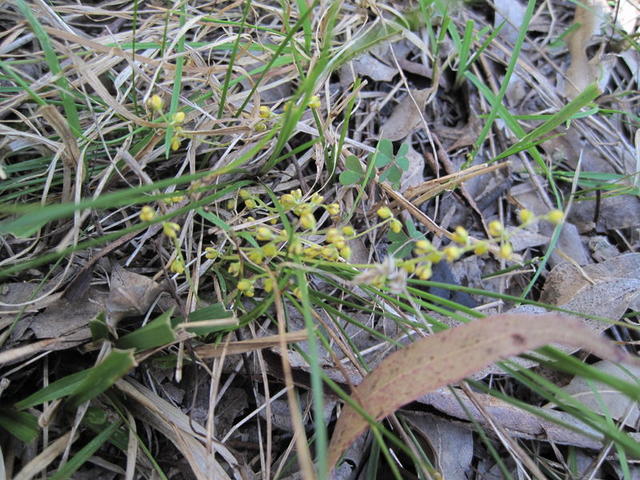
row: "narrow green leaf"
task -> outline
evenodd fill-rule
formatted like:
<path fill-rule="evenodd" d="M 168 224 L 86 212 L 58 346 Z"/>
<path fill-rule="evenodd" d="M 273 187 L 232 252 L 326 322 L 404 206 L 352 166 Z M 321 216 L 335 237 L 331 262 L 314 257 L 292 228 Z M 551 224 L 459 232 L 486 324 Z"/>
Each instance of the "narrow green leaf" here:
<path fill-rule="evenodd" d="M 538 143 L 546 135 L 550 133 L 556 128 L 572 118 L 585 106 L 591 102 L 601 94 L 600 90 L 596 84 L 591 84 L 580 94 L 541 125 L 530 132 L 509 148 L 495 158 L 496 161 L 529 148 L 533 144 Z"/>
<path fill-rule="evenodd" d="M 0 427 L 4 429 L 22 442 L 28 444 L 35 440 L 38 436 L 39 430 L 37 417 L 27 412 L 19 412 L 12 409 L 4 408 L 0 411 Z"/>
<path fill-rule="evenodd" d="M 15 404 L 16 409 L 21 410 L 29 408 L 37 405 L 73 394 L 81 383 L 87 376 L 92 369 L 86 369 L 62 378 L 50 384 L 46 387 L 23 399 Z"/>
<path fill-rule="evenodd" d="M 116 432 L 120 425 L 120 421 L 118 421 L 111 424 L 104 430 L 95 437 L 77 453 L 61 468 L 54 474 L 50 476 L 50 480 L 64 480 L 72 477 L 72 476 L 83 464 L 87 462 L 90 457 Z"/>
<path fill-rule="evenodd" d="M 120 338 L 116 344 L 119 348 L 124 349 L 133 348 L 138 351 L 145 350 L 173 343 L 176 339 L 175 331 L 172 326 L 171 319 L 174 309 L 172 308 L 162 314 L 143 327 L 136 330 Z"/>
<path fill-rule="evenodd" d="M 55 51 L 49 37 L 25 0 L 17 0 L 17 5 L 20 11 L 27 20 L 40 44 L 44 52 L 45 58 L 52 74 L 56 75 L 60 75 L 56 82 L 61 91 L 62 104 L 65 111 L 66 118 L 74 135 L 79 136 L 82 131 L 79 120 L 79 117 L 73 96 L 68 92 L 72 91 L 71 87 L 65 76 L 64 76 Z"/>
<path fill-rule="evenodd" d="M 232 311 L 225 309 L 224 305 L 220 303 L 217 303 L 191 312 L 188 317 L 188 322 L 203 322 L 221 320 L 234 319 L 235 315 Z M 229 325 L 212 325 L 208 326 L 202 326 L 186 327 L 186 330 L 199 336 L 205 336 L 217 332 L 227 330 L 229 329 Z M 173 322 L 174 327 L 180 324 L 184 320 L 180 318 L 175 318 Z"/>
<path fill-rule="evenodd" d="M 120 350 L 114 349 L 100 364 L 92 368 L 89 373 L 77 387 L 75 392 L 70 396 L 69 401 L 72 407 L 76 407 L 85 402 L 95 397 L 106 390 L 118 380 L 128 373 L 131 369 L 137 365 L 133 353 L 134 349 L 124 350 Z"/>

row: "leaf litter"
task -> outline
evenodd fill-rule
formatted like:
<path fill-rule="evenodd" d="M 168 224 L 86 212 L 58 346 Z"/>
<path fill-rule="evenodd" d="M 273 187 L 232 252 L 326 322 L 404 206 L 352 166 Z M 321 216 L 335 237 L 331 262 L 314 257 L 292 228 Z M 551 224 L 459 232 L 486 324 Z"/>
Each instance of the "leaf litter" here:
<path fill-rule="evenodd" d="M 293 135 L 275 169 L 259 174 L 278 139 L 260 144 L 305 80 L 307 58 L 314 64 L 328 12 L 323 5 L 297 33 L 289 29 L 301 14 L 292 6 L 287 18 L 277 16 L 279 5 L 255 4 L 245 18 L 237 1 L 209 15 L 191 1 L 184 6 L 185 25 L 178 10 L 119 10 L 117 14 L 91 6 L 29 3 L 60 58 L 69 83 L 64 96 L 95 92 L 90 111 L 82 112 L 83 136 L 76 136 L 53 103 L 38 111 L 39 99 L 48 103 L 57 93 L 47 88 L 56 78 L 45 57 L 46 44 L 37 43 L 22 18 L 7 18 L 12 34 L 3 38 L 2 123 L 0 178 L 18 181 L 19 188 L 0 186 L 7 198 L 44 206 L 65 199 L 99 197 L 110 190 L 151 184 L 181 172 L 215 169 L 252 157 L 243 167 L 187 187 L 204 191 L 220 182 L 257 180 L 256 190 L 313 192 L 326 184 L 322 194 L 339 204 L 366 233 L 351 241 L 354 264 L 382 263 L 391 242 L 369 225 L 379 204 L 389 203 L 402 219 L 404 230 L 393 246 L 409 253 L 418 237 L 440 244 L 457 224 L 466 226 L 474 240 L 485 238 L 488 222 L 499 219 L 509 226 L 522 206 L 542 215 L 557 204 L 556 189 L 573 202 L 557 244 L 550 226 L 528 227 L 513 234 L 514 262 L 502 262 L 496 255 L 457 263 L 440 280 L 519 296 L 547 247 L 555 249 L 532 290 L 531 299 L 579 313 L 593 340 L 606 331 L 630 349 L 637 341 L 634 312 L 638 311 L 638 248 L 637 145 L 632 102 L 624 92 L 638 86 L 638 54 L 611 31 L 605 12 L 554 1 L 539 7 L 502 102 L 505 109 L 482 145 L 475 145 L 493 105 L 490 96 L 471 85 L 475 75 L 496 95 L 526 7 L 521 1 L 494 4 L 463 5 L 457 12 L 432 12 L 434 32 L 417 24 L 409 12 L 399 23 L 371 2 L 345 3 L 333 40 L 338 42 L 337 72 L 321 72 L 322 85 L 313 85 L 322 108 L 304 113 L 292 127 Z M 293 424 L 281 399 L 273 400 L 273 388 L 309 390 L 316 365 L 332 380 L 356 391 L 398 354 L 394 351 L 440 320 L 455 338 L 461 323 L 481 312 L 555 319 L 543 306 L 509 309 L 514 299 L 492 299 L 473 291 L 471 301 L 436 312 L 437 305 L 399 305 L 396 298 L 379 298 L 362 285 L 346 288 L 311 268 L 309 276 L 314 298 L 312 318 L 330 333 L 331 348 L 320 348 L 320 357 L 309 363 L 309 333 L 295 311 L 286 310 L 290 328 L 281 339 L 266 316 L 246 317 L 251 299 L 234 300 L 227 289 L 234 282 L 223 270 L 212 274 L 202 248 L 241 241 L 261 219 L 242 223 L 237 188 L 201 208 L 215 225 L 198 224 L 203 217 L 177 209 L 188 276 L 169 274 L 167 245 L 154 242 L 161 225 L 127 233 L 92 257 L 65 257 L 80 274 L 72 283 L 65 267 L 38 264 L 17 273 L 3 286 L 0 316 L 3 380 L 10 382 L 1 399 L 8 405 L 38 391 L 34 377 L 53 374 L 48 384 L 100 361 L 117 336 L 146 333 L 160 311 L 189 318 L 211 305 L 235 308 L 233 326 L 208 326 L 208 338 L 160 317 L 167 341 L 134 357 L 141 364 L 115 385 L 137 430 L 156 433 L 142 439 L 159 448 L 158 460 L 171 476 L 230 478 L 300 474 L 291 461 Z M 540 440 L 598 450 L 603 443 L 602 434 L 564 412 L 549 410 L 550 417 L 580 427 L 578 433 L 495 397 L 476 393 L 472 403 L 462 390 L 431 387 L 428 394 L 406 396 L 440 412 L 428 423 L 407 412 L 436 469 L 455 479 L 487 468 L 489 455 L 470 433 L 469 417 L 486 430 L 516 476 L 523 475 L 519 460 L 492 424 L 536 447 L 541 462 L 568 463 Z M 27 224 L 22 239 L 8 234 L 2 239 L 2 267 L 88 239 L 94 240 L 134 224 L 140 204 L 81 212 L 60 222 Z M 564 316 L 546 331 L 508 326 L 527 341 L 519 349 L 505 346 L 492 357 L 472 357 L 463 371 L 445 367 L 438 385 L 454 383 L 466 376 L 497 383 L 538 410 L 536 398 L 511 389 L 517 383 L 491 362 L 543 344 L 560 342 L 576 322 Z M 558 127 L 539 147 L 528 147 L 500 165 L 492 159 L 522 138 L 512 121 L 531 131 L 587 85 L 597 81 L 604 95 Z M 123 134 L 113 150 L 114 135 L 139 129 L 166 129 L 166 119 L 148 117 L 143 101 L 155 93 L 187 113 L 181 150 L 165 151 L 158 131 L 149 137 Z M 580 384 L 577 376 L 565 389 L 590 400 L 591 409 L 633 420 L 624 397 L 597 384 Z M 336 472 L 340 479 L 370 463 L 371 440 L 364 437 Z M 28 462 L 33 455 L 0 442 L 12 465 L 26 465 L 23 474 L 51 473 Z M 35 302 L 29 302 L 49 267 L 64 283 Z M 392 148 L 368 179 L 365 160 L 382 139 Z M 630 1 L 621 1 L 618 22 L 631 37 L 638 25 Z M 35 190 L 30 162 L 45 156 L 49 177 Z M 152 465 L 128 449 L 127 474 L 137 467 L 147 477 L 155 475 Z M 337 398 L 327 390 L 322 421 L 332 424 Z M 456 62 L 470 24 L 472 63 Z M 440 286 L 423 289 L 445 301 L 461 299 Z M 64 418 L 52 422 L 51 440 L 70 431 Z M 350 95 L 356 99 L 343 142 L 340 138 Z M 115 266 L 106 279 L 96 260 L 108 256 Z M 497 339 L 502 327 L 476 332 L 476 339 Z M 91 401 L 92 407 L 113 415 L 102 394 Z M 281 369 L 283 358 L 291 366 L 295 384 L 289 384 Z M 114 458 L 105 447 L 93 458 L 102 465 Z M 256 119 L 261 105 L 268 105 L 275 117 Z M 495 39 L 488 38 L 504 17 L 507 22 Z M 172 95 L 179 70 L 184 91 Z M 350 417 L 348 406 L 341 410 L 338 427 Z M 213 409 L 238 397 L 236 408 Z M 67 457 L 56 439 L 52 455 Z M 261 69 L 274 58 L 276 62 L 261 80 Z M 308 435 L 314 427 L 311 418 L 302 418 Z M 177 207 L 157 201 L 163 214 Z M 186 49 L 180 46 L 180 31 L 187 32 Z M 418 378 L 419 365 L 403 365 Z M 516 359 L 521 366 L 534 367 L 535 361 Z M 217 433 L 231 431 L 227 446 Z M 198 191 L 186 203 L 198 201 L 206 194 Z M 152 194 L 174 195 L 174 186 Z M 130 21 L 136 17 L 145 21 L 132 30 Z M 234 81 L 227 92 L 225 76 L 228 71 Z M 581 344 L 563 350 L 573 353 L 589 345 Z M 154 202 L 148 191 L 137 201 Z M 439 334 L 412 344 L 443 339 Z M 350 83 L 362 80 L 356 96 Z M 395 410 L 399 397 L 380 416 Z M 311 148 L 304 143 L 323 135 Z M 45 407 L 30 410 L 45 417 Z M 304 411 L 314 403 L 304 397 Z M 575 180 L 578 194 L 569 193 Z"/>

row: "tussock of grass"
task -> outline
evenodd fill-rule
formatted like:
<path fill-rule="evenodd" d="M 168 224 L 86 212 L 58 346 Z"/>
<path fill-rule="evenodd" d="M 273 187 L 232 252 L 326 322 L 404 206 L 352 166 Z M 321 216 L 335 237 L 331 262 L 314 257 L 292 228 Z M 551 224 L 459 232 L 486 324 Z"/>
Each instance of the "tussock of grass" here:
<path fill-rule="evenodd" d="M 420 0 L 413 6 L 379 2 L 135 2 L 103 5 L 17 0 L 0 13 L 0 197 L 0 425 L 1 473 L 62 478 L 111 470 L 128 478 L 283 478 L 295 473 L 305 478 L 329 478 L 326 463 L 338 398 L 366 417 L 373 428 L 357 468 L 371 476 L 439 478 L 441 465 L 401 412 L 378 424 L 348 393 L 389 352 L 416 338 L 522 303 L 562 310 L 562 305 L 543 305 L 537 300 L 563 228 L 575 204 L 597 200 L 594 225 L 604 198 L 638 198 L 637 168 L 630 167 L 638 121 L 636 103 L 637 75 L 618 59 L 607 85 L 592 85 L 568 100 L 556 82 L 568 60 L 565 38 L 572 30 L 569 6 L 554 3 L 554 12 L 529 0 L 511 43 L 505 37 L 508 21 L 494 26 L 492 4 Z M 473 403 L 483 391 L 523 414 L 557 423 L 568 433 L 573 425 L 539 407 L 547 400 L 570 414 L 591 446 L 600 444 L 618 457 L 597 459 L 630 474 L 625 460 L 639 451 L 638 444 L 618 421 L 591 411 L 537 371 L 506 362 L 507 377 L 486 376 L 450 390 L 468 416 L 466 425 L 473 430 L 474 469 L 494 461 L 504 476 L 570 477 L 574 447 L 551 447 L 528 431 L 517 440 Z M 637 399 L 640 391 L 631 381 L 608 378 L 575 356 L 547 348 L 539 351 L 534 362 L 612 385 L 618 393 Z M 378 137 L 394 109 L 417 90 L 426 101 L 403 142 Z M 555 155 L 553 145 L 569 131 L 611 163 L 608 169 L 596 171 Z M 633 349 L 637 311 L 618 321 L 583 312 L 583 317 L 615 323 L 617 339 Z M 512 237 L 546 224 L 549 243 L 514 253 Z M 622 251 L 637 251 L 637 227 L 625 225 L 605 231 Z M 542 206 L 536 213 L 526 208 L 510 186 L 530 183 Z M 610 31 L 612 41 L 604 48 L 639 52 L 632 36 Z M 68 312 L 57 327 L 44 328 L 40 323 L 51 310 Z M 391 81 L 376 80 L 376 61 L 399 71 Z M 371 63 L 368 75 L 359 74 L 357 59 Z M 475 268 L 462 285 L 451 283 Z M 100 313 L 82 318 L 89 305 Z M 540 23 L 551 30 L 541 39 Z M 286 395 L 287 413 L 278 413 Z"/>

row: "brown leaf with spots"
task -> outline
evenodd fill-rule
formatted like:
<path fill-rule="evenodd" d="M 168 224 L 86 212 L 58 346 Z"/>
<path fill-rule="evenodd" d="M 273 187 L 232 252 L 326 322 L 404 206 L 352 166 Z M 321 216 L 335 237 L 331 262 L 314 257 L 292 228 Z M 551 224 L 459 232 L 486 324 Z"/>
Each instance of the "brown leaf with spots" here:
<path fill-rule="evenodd" d="M 353 396 L 370 416 L 379 420 L 389 415 L 402 406 L 440 387 L 455 383 L 496 361 L 526 352 L 551 343 L 557 343 L 587 350 L 604 359 L 619 362 L 624 361 L 640 365 L 640 360 L 630 356 L 613 344 L 597 336 L 576 319 L 555 313 L 541 315 L 521 314 L 504 314 L 492 316 L 440 332 L 432 336 L 419 340 L 389 356 L 354 389 Z M 337 422 L 331 441 L 328 461 L 332 469 L 344 451 L 368 426 L 368 422 L 347 404 Z"/>

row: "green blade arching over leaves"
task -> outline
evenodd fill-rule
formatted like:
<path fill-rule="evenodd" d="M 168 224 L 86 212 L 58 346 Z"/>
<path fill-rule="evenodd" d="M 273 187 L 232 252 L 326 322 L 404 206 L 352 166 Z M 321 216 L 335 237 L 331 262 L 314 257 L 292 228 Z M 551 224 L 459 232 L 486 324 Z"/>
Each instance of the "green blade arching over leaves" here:
<path fill-rule="evenodd" d="M 87 376 L 78 384 L 74 393 L 70 396 L 69 401 L 72 406 L 77 406 L 95 397 L 105 391 L 137 365 L 134 355 L 134 349 L 124 350 L 113 349 L 108 355 L 100 364 L 92 368 Z"/>
<path fill-rule="evenodd" d="M 132 348 L 138 351 L 145 350 L 165 345 L 171 344 L 176 341 L 176 335 L 171 321 L 171 317 L 173 313 L 173 307 L 143 327 L 136 330 L 120 338 L 115 345 L 123 349 Z"/>

